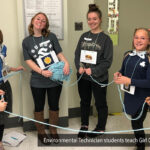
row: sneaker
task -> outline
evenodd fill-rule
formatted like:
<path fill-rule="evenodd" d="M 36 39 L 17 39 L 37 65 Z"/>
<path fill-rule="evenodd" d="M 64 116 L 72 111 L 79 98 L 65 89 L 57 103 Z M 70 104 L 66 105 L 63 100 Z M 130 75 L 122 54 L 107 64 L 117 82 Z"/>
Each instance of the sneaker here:
<path fill-rule="evenodd" d="M 97 137 L 98 136 L 103 135 L 105 131 L 103 130 L 99 130 L 95 128 L 91 133 L 88 133 L 87 134 L 88 137 L 93 138 Z M 92 133 L 93 132 L 101 132 L 99 133 Z"/>
<path fill-rule="evenodd" d="M 135 150 L 145 150 L 145 143 L 141 143 L 140 142 L 136 143 L 136 145 L 137 149 Z M 137 140 L 138 140 L 138 139 L 137 138 Z"/>
<path fill-rule="evenodd" d="M 84 132 L 79 131 L 78 136 L 78 138 L 86 138 L 87 134 L 88 133 Z M 88 127 L 86 126 L 82 126 L 80 129 L 80 130 L 87 131 L 88 131 Z"/>

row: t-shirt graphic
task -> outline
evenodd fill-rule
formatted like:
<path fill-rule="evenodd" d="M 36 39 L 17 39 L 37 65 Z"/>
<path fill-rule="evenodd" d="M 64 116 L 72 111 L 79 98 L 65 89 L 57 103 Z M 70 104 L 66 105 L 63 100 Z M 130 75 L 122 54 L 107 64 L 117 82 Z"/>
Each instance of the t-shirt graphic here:
<path fill-rule="evenodd" d="M 40 62 L 41 59 L 41 62 L 40 64 L 39 64 L 42 69 L 46 68 L 52 64 L 54 63 L 54 61 L 51 55 L 50 54 L 48 55 L 43 57 L 42 56 L 38 62 Z"/>
<path fill-rule="evenodd" d="M 46 41 L 45 41 L 41 43 L 39 43 L 39 47 L 36 48 L 40 49 L 38 51 L 38 55 L 36 55 L 36 60 L 38 64 L 41 69 L 45 69 L 47 68 L 52 64 L 58 62 L 58 59 L 54 50 L 52 50 L 52 43 L 51 45 L 50 40 Z"/>

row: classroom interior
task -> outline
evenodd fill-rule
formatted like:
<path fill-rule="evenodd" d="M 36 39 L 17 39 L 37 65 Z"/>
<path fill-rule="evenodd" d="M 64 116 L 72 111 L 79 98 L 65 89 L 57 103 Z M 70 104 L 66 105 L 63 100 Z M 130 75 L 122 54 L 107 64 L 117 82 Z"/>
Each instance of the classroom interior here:
<path fill-rule="evenodd" d="M 29 83 L 31 74 L 29 68 L 24 61 L 22 51 L 22 41 L 25 36 L 25 29 L 24 6 L 23 0 L 0 0 L 1 5 L 0 14 L 1 21 L 0 22 L 0 28 L 3 32 L 4 36 L 4 43 L 8 49 L 6 61 L 8 65 L 15 66 L 23 65 L 26 69 L 26 71 L 21 73 L 16 74 L 9 79 L 12 87 L 13 95 L 13 114 L 11 114 L 6 122 L 6 128 L 5 133 L 7 133 L 14 130 L 26 134 L 27 138 L 17 147 L 4 146 L 6 150 L 30 150 L 43 149 L 45 150 L 50 148 L 55 149 L 57 148 L 61 150 L 66 149 L 92 149 L 113 150 L 132 150 L 136 147 L 124 146 L 120 147 L 110 146 L 92 146 L 94 147 L 86 146 L 72 146 L 62 147 L 58 145 L 47 147 L 42 147 L 38 146 L 34 122 L 25 118 L 21 118 L 17 115 L 33 118 L 33 113 L 34 105 Z M 103 13 L 102 22 L 102 28 L 105 33 L 108 33 L 107 29 L 108 27 L 108 0 L 63 0 L 63 39 L 59 40 L 61 46 L 64 54 L 68 60 L 73 71 L 70 82 L 68 83 L 64 83 L 60 99 L 59 126 L 78 130 L 80 127 L 80 100 L 76 84 L 71 87 L 67 86 L 70 84 L 76 82 L 76 69 L 74 63 L 74 54 L 77 43 L 82 33 L 89 30 L 87 23 L 86 16 L 89 4 L 93 3 L 97 4 Z M 114 54 L 112 66 L 109 70 L 109 82 L 113 81 L 113 74 L 120 69 L 124 52 L 128 50 L 132 49 L 132 43 L 133 33 L 135 29 L 141 27 L 150 28 L 149 16 L 150 12 L 150 1 L 146 0 L 121 0 L 119 3 L 119 16 L 118 39 L 118 44 L 114 46 Z M 108 131 L 112 131 L 131 130 L 130 122 L 124 115 L 117 88 L 115 84 L 111 84 L 108 88 L 107 93 L 107 98 L 109 113 L 106 129 Z M 94 98 L 91 105 L 90 127 L 91 131 L 95 127 L 97 116 L 94 104 Z M 149 118 L 150 114 L 149 111 L 147 117 L 144 123 L 144 128 L 150 128 L 150 123 Z M 58 132 L 64 134 L 76 134 L 78 133 L 61 129 L 58 129 Z M 79 23 L 82 22 L 83 26 L 83 30 L 75 30 L 75 23 Z M 46 104 L 44 113 L 46 123 L 48 120 L 48 104 Z M 150 133 L 150 129 L 145 131 L 148 135 Z M 148 150 L 149 146 L 145 148 Z M 131 131 L 126 133 L 132 133 Z"/>

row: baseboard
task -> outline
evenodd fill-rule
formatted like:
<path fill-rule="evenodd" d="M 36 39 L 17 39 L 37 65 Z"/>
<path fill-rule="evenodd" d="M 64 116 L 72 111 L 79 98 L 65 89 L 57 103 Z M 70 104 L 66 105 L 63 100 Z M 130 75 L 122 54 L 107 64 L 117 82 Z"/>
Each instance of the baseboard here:
<path fill-rule="evenodd" d="M 69 118 L 74 118 L 82 116 L 81 115 L 80 107 L 75 107 L 77 108 L 70 108 L 69 111 Z M 90 115 L 94 114 L 93 113 L 93 107 L 91 105 L 90 110 Z"/>
<path fill-rule="evenodd" d="M 26 121 L 28 122 L 23 122 L 23 131 L 31 131 L 36 130 L 36 128 L 34 122 L 30 121 Z M 64 127 L 68 127 L 68 117 L 59 117 L 59 124 L 57 125 Z M 45 123 L 48 123 L 48 119 L 45 119 Z M 45 128 L 48 128 L 50 126 L 45 126 Z"/>
<path fill-rule="evenodd" d="M 12 118 L 7 118 L 5 122 L 5 128 L 23 127 L 23 130 L 26 131 L 31 131 L 36 130 L 35 125 L 33 121 L 29 121 L 23 122 L 23 119 L 18 117 L 10 117 Z M 66 127 L 70 126 L 69 125 L 68 122 L 69 124 L 69 118 L 81 117 L 80 116 L 80 107 L 76 107 L 78 108 L 70 108 L 68 111 L 69 117 L 67 116 L 63 117 L 59 117 L 59 126 Z M 93 109 L 91 105 L 90 111 L 90 115 L 92 115 L 93 111 Z M 48 119 L 45 119 L 45 123 L 48 123 Z M 48 126 L 45 127 L 48 128 Z"/>
<path fill-rule="evenodd" d="M 5 128 L 9 128 L 20 127 L 23 125 L 23 119 L 18 117 L 9 117 L 11 118 L 7 118 L 5 121 Z"/>

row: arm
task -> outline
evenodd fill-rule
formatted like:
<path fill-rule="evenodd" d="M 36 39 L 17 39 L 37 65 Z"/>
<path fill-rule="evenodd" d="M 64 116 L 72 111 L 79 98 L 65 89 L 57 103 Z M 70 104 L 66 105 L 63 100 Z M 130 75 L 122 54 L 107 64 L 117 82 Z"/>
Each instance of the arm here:
<path fill-rule="evenodd" d="M 25 68 L 22 66 L 20 66 L 16 68 L 12 67 L 9 67 L 10 71 L 16 71 L 14 72 L 22 70 L 25 71 Z"/>
<path fill-rule="evenodd" d="M 121 79 L 124 78 L 125 81 L 124 81 L 126 85 L 127 83 L 130 84 L 131 83 L 131 80 L 129 80 L 129 78 L 127 78 L 125 79 L 124 77 L 126 76 L 123 76 L 124 75 L 124 68 L 125 68 L 125 65 L 124 65 L 124 60 L 126 58 L 127 55 L 125 54 L 129 52 L 127 52 L 124 54 L 124 59 L 123 59 L 122 66 L 121 66 L 121 69 L 118 72 L 114 73 L 114 80 L 116 84 L 123 84 L 123 83 L 121 83 L 122 81 L 119 81 L 119 79 Z M 127 79 L 128 81 L 126 81 Z M 122 76 L 123 76 L 123 77 Z M 121 78 L 122 77 L 122 78 Z"/>
<path fill-rule="evenodd" d="M 8 70 L 7 69 L 8 72 L 13 71 L 25 70 L 26 69 L 22 66 L 20 66 L 16 68 L 10 67 L 7 65 L 5 65 Z M 4 45 L 2 45 L 2 49 L 0 55 L 1 58 L 4 62 L 3 58 L 4 60 L 4 57 L 8 56 L 6 55 L 7 49 L 8 48 Z"/>
<path fill-rule="evenodd" d="M 36 72 L 40 74 L 42 74 L 42 68 L 41 70 L 39 66 L 38 68 L 38 66 L 34 61 L 30 60 L 27 60 L 25 61 L 30 68 Z"/>
<path fill-rule="evenodd" d="M 4 101 L 4 98 L 0 100 L 0 111 L 4 111 L 6 108 L 7 104 L 8 103 Z M 0 95 L 4 95 L 6 93 L 2 90 L 0 90 Z"/>
<path fill-rule="evenodd" d="M 117 78 L 122 76 L 123 75 L 119 72 L 115 72 L 117 73 L 114 73 L 114 80 L 118 79 Z"/>
<path fill-rule="evenodd" d="M 62 49 L 57 38 L 55 34 L 51 34 L 52 36 L 53 41 L 52 39 L 52 41 L 54 50 L 59 60 L 63 61 L 65 64 L 63 70 L 64 74 L 67 75 L 69 74 L 69 64 L 67 60 L 63 54 L 62 51 Z"/>
<path fill-rule="evenodd" d="M 133 85 L 137 87 L 144 88 L 150 88 L 150 63 L 147 68 L 146 74 L 146 78 L 144 79 L 131 79 L 131 85 Z"/>
<path fill-rule="evenodd" d="M 80 44 L 81 46 L 82 37 L 83 36 L 81 36 L 78 42 L 75 52 L 75 59 L 74 60 L 77 71 L 81 74 L 83 74 L 85 71 L 83 64 L 81 67 L 80 58 L 81 48 Z"/>
<path fill-rule="evenodd" d="M 69 74 L 69 64 L 67 60 L 63 54 L 62 53 L 62 52 L 57 55 L 57 56 L 59 59 L 60 60 L 64 62 L 65 64 L 63 70 L 64 74 L 67 75 Z"/>
<path fill-rule="evenodd" d="M 132 79 L 125 76 L 118 77 L 116 81 L 114 81 L 118 84 L 130 84 L 136 87 L 143 88 L 150 88 L 150 64 L 149 64 L 146 74 L 146 79 Z"/>
<path fill-rule="evenodd" d="M 123 61 L 121 69 L 117 72 L 114 73 L 114 78 L 113 78 L 115 83 L 118 84 L 123 84 L 119 82 L 119 79 L 123 76 L 124 72 L 124 63 Z M 130 82 L 132 81 L 127 81 Z"/>
<path fill-rule="evenodd" d="M 38 73 L 44 76 L 45 77 L 51 77 L 52 76 L 52 72 L 48 70 L 42 70 L 34 61 L 30 60 L 26 60 L 27 65 L 33 70 Z"/>
<path fill-rule="evenodd" d="M 0 102 L 0 112 L 5 110 L 7 105 L 7 102 L 4 102 L 4 99 L 1 99 Z"/>

